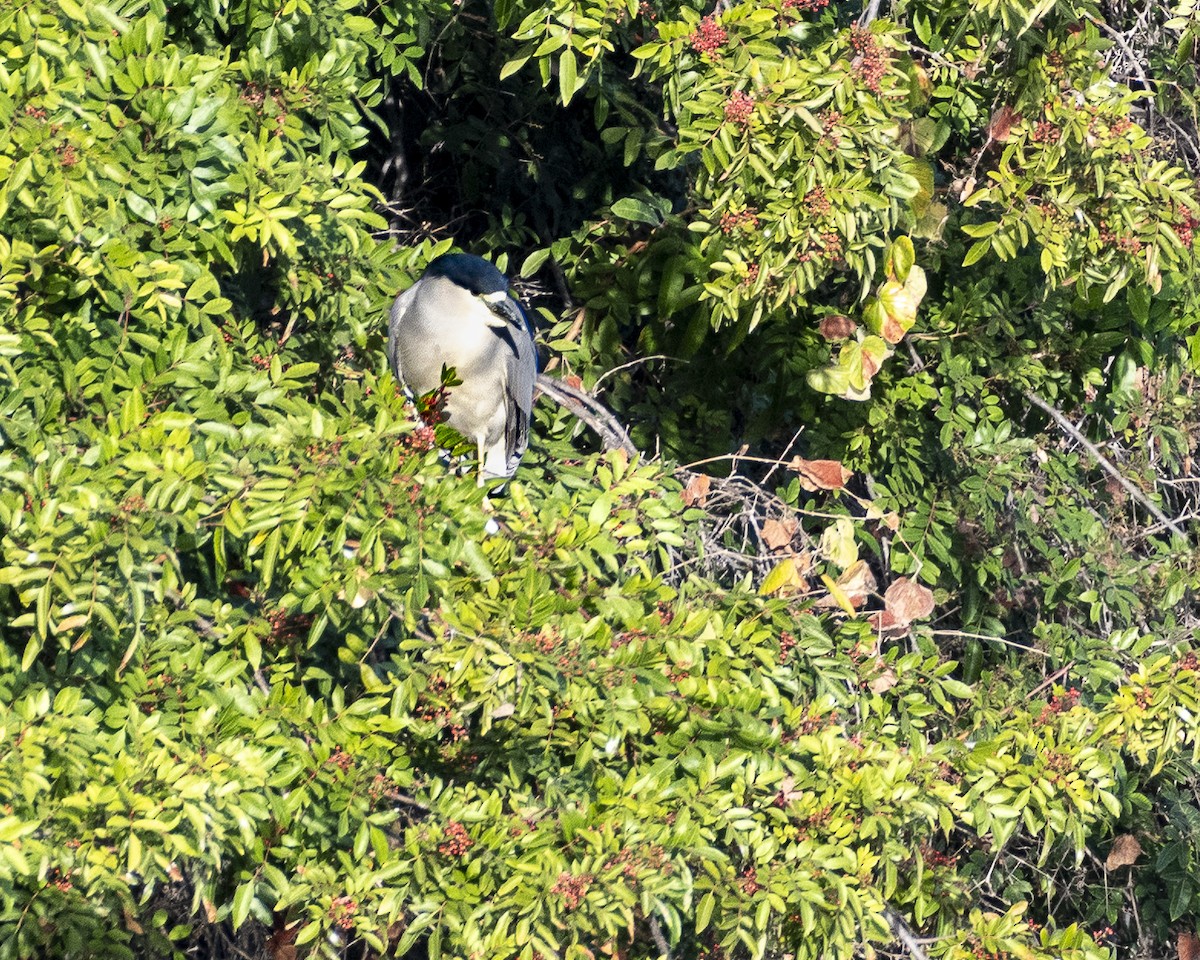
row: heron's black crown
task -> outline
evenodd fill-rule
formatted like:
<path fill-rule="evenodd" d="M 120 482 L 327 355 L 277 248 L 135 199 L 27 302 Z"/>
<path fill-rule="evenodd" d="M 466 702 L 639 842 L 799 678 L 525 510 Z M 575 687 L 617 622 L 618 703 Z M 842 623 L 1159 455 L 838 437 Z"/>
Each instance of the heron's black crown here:
<path fill-rule="evenodd" d="M 425 272 L 426 277 L 444 277 L 475 295 L 481 295 L 507 291 L 509 283 L 504 274 L 491 263 L 475 255 L 458 253 L 442 255 L 430 263 Z"/>

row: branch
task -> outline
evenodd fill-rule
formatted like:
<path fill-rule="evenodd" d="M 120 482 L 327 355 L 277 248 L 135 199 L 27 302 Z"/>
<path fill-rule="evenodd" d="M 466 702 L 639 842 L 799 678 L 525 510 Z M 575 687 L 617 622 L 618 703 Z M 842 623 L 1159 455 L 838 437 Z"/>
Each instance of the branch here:
<path fill-rule="evenodd" d="M 1186 542 L 1188 537 L 1179 526 L 1165 515 L 1142 491 L 1120 473 L 1117 467 L 1102 454 L 1096 445 L 1090 441 L 1057 409 L 1031 390 L 1026 390 L 1024 394 L 1027 399 L 1048 414 L 1068 436 L 1080 443 L 1102 469 L 1106 472 L 1133 498 L 1147 509 L 1162 525 Z"/>
<path fill-rule="evenodd" d="M 894 934 L 905 946 L 914 960 L 929 960 L 928 956 L 916 935 L 896 910 L 889 906 L 884 909 L 884 916 L 888 921 Z"/>
<path fill-rule="evenodd" d="M 625 430 L 608 409 L 584 391 L 569 385 L 563 381 L 541 373 L 536 382 L 541 391 L 561 406 L 567 409 L 599 435 L 606 450 L 621 449 L 631 456 L 638 455 L 639 451 Z"/>

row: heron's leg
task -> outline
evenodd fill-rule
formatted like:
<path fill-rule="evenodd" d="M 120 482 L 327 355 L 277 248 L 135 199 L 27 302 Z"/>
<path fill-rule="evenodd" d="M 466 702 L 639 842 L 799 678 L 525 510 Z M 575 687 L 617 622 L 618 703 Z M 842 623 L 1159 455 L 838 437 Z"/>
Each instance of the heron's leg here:
<path fill-rule="evenodd" d="M 482 488 L 484 485 L 485 444 L 483 435 L 477 436 L 477 486 Z"/>

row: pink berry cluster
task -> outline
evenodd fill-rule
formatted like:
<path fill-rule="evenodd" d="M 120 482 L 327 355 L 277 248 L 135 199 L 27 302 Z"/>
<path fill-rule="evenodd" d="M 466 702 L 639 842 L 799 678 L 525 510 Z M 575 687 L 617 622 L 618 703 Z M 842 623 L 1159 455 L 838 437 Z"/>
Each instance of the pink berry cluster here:
<path fill-rule="evenodd" d="M 797 261 L 801 263 L 813 261 L 818 259 L 832 261 L 838 260 L 843 252 L 841 236 L 835 231 L 827 230 L 819 233 L 814 246 L 797 256 Z"/>
<path fill-rule="evenodd" d="M 437 846 L 438 852 L 447 856 L 462 857 L 475 843 L 462 823 L 455 821 L 450 821 L 444 829 L 446 840 Z"/>
<path fill-rule="evenodd" d="M 1175 225 L 1175 231 L 1177 235 L 1184 247 L 1190 247 L 1193 240 L 1195 228 L 1200 226 L 1200 220 L 1195 217 L 1190 209 L 1184 207 L 1181 211 L 1181 221 Z"/>
<path fill-rule="evenodd" d="M 1070 710 L 1079 703 L 1081 693 L 1078 688 L 1072 688 L 1067 690 L 1061 695 L 1052 696 L 1049 701 L 1043 708 L 1035 724 L 1039 726 L 1048 722 L 1057 715 Z"/>
<path fill-rule="evenodd" d="M 728 34 L 718 21 L 716 15 L 712 14 L 704 18 L 695 32 L 690 36 L 689 40 L 694 50 L 703 55 L 716 56 L 728 40 Z"/>
<path fill-rule="evenodd" d="M 1143 249 L 1143 244 L 1137 237 L 1127 234 L 1118 234 L 1102 221 L 1100 225 L 1100 241 L 1102 246 L 1116 249 L 1131 256 L 1139 255 Z"/>
<path fill-rule="evenodd" d="M 800 12 L 813 12 L 818 11 L 829 5 L 829 0 L 783 0 L 783 10 L 794 10 Z"/>
<path fill-rule="evenodd" d="M 328 917 L 335 926 L 343 930 L 349 930 L 353 925 L 353 918 L 358 910 L 359 905 L 354 899 L 348 896 L 342 896 L 333 899 L 328 912 Z"/>
<path fill-rule="evenodd" d="M 563 897 L 564 903 L 568 909 L 574 910 L 580 906 L 590 886 L 595 879 L 592 874 L 573 875 L 569 873 L 563 872 L 559 876 L 551 891 L 553 893 Z"/>
<path fill-rule="evenodd" d="M 751 229 L 757 228 L 759 221 L 756 211 L 750 208 L 744 210 L 727 212 L 720 217 L 719 227 L 723 234 L 729 235 L 742 228 Z"/>
<path fill-rule="evenodd" d="M 748 126 L 754 110 L 755 100 L 743 91 L 735 91 L 724 105 L 724 115 L 726 120 L 744 128 Z"/>
<path fill-rule="evenodd" d="M 805 195 L 804 204 L 809 213 L 816 217 L 827 216 L 831 211 L 831 204 L 822 186 L 816 186 Z"/>
<path fill-rule="evenodd" d="M 865 88 L 874 93 L 879 92 L 882 79 L 886 73 L 888 64 L 887 55 L 874 35 L 867 28 L 853 27 L 850 34 L 851 45 L 855 53 L 852 63 L 852 69 Z"/>
<path fill-rule="evenodd" d="M 1050 144 L 1057 143 L 1061 137 L 1061 130 L 1053 123 L 1049 121 L 1039 121 L 1035 126 L 1031 134 L 1031 138 L 1033 142 Z"/>
<path fill-rule="evenodd" d="M 820 115 L 818 119 L 822 127 L 823 132 L 819 141 L 820 145 L 833 150 L 839 146 L 842 136 L 837 129 L 842 120 L 842 115 L 836 111 L 827 111 Z"/>
<path fill-rule="evenodd" d="M 750 263 L 747 267 L 747 272 L 745 277 L 742 282 L 744 286 L 751 287 L 756 283 L 760 274 L 760 265 L 756 263 Z"/>

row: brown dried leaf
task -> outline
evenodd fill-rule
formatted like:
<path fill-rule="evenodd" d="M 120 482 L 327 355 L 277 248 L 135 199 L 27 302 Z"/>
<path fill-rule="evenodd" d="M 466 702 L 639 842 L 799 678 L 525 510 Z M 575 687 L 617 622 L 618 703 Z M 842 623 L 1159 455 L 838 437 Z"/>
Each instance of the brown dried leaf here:
<path fill-rule="evenodd" d="M 900 516 L 895 512 L 890 512 L 883 517 L 883 522 L 886 527 L 893 532 L 899 531 L 900 523 Z"/>
<path fill-rule="evenodd" d="M 934 609 L 933 595 L 930 590 L 906 577 L 900 577 L 889 586 L 884 596 L 885 608 L 895 616 L 897 623 L 907 624 L 928 617 Z"/>
<path fill-rule="evenodd" d="M 784 807 L 794 800 L 804 795 L 804 790 L 795 790 L 795 785 L 796 781 L 794 776 L 789 775 L 783 778 L 781 782 L 775 798 L 775 802 L 777 806 Z"/>
<path fill-rule="evenodd" d="M 762 529 L 762 540 L 770 550 L 777 550 L 789 546 L 798 528 L 798 522 L 792 518 L 781 520 L 770 518 L 763 522 Z"/>
<path fill-rule="evenodd" d="M 128 906 L 123 906 L 123 917 L 125 924 L 127 930 L 136 935 L 140 935 L 144 934 L 144 930 L 131 910 Z"/>
<path fill-rule="evenodd" d="M 854 334 L 857 328 L 857 324 L 847 316 L 836 314 L 824 316 L 819 323 L 819 331 L 822 337 L 828 341 L 839 341 L 847 339 Z"/>
<path fill-rule="evenodd" d="M 1178 956 L 1179 960 L 1200 960 L 1200 940 L 1195 933 L 1189 930 L 1183 930 L 1178 934 L 1177 944 Z"/>
<path fill-rule="evenodd" d="M 867 617 L 867 622 L 880 638 L 889 639 L 902 636 L 908 632 L 908 622 L 899 622 L 891 611 L 885 609 L 873 612 Z"/>
<path fill-rule="evenodd" d="M 865 560 L 856 560 L 838 577 L 836 584 L 852 608 L 857 609 L 863 605 L 876 588 L 876 579 Z M 841 606 L 839 599 L 833 594 L 817 600 L 817 606 Z"/>
<path fill-rule="evenodd" d="M 891 314 L 885 314 L 882 326 L 880 333 L 884 340 L 890 344 L 898 344 L 904 337 L 906 332 L 902 326 L 893 318 Z"/>
<path fill-rule="evenodd" d="M 841 462 L 833 460 L 806 460 L 797 456 L 788 464 L 789 468 L 797 472 L 803 488 L 810 491 L 823 490 L 838 490 L 843 488 L 853 473 L 845 468 Z"/>
<path fill-rule="evenodd" d="M 869 684 L 870 691 L 877 694 L 885 692 L 895 686 L 897 682 L 897 676 L 892 668 L 887 667 L 876 677 Z"/>
<path fill-rule="evenodd" d="M 1130 834 L 1123 834 L 1116 837 L 1105 863 L 1105 869 L 1110 871 L 1125 866 L 1132 865 L 1143 851 L 1137 838 Z"/>
<path fill-rule="evenodd" d="M 695 474 L 689 480 L 683 493 L 684 504 L 690 506 L 697 505 L 705 505 L 712 479 L 706 474 Z"/>
<path fill-rule="evenodd" d="M 1013 125 L 1020 120 L 1020 116 L 1010 105 L 1004 105 L 994 113 L 991 119 L 988 130 L 989 137 L 996 142 L 1003 143 L 1008 141 Z"/>

